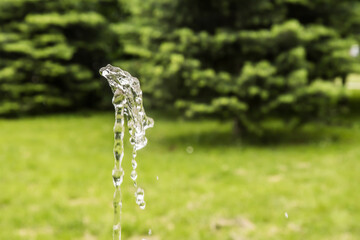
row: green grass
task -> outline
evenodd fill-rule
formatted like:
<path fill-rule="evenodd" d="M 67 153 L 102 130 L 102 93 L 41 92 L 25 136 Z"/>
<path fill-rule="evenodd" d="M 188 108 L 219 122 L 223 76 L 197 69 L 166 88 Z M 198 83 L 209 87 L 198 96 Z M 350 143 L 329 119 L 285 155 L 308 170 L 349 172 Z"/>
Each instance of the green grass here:
<path fill-rule="evenodd" d="M 230 135 L 231 123 L 221 123 L 214 121 L 188 122 L 163 118 L 155 115 L 155 128 L 148 130 L 149 145 L 138 153 L 139 184 L 145 189 L 146 209 L 141 211 L 134 202 L 134 191 L 129 177 L 130 167 L 129 153 L 125 156 L 124 163 L 126 173 L 123 185 L 123 239 L 210 240 L 238 240 L 242 239 L 261 240 L 278 239 L 301 240 L 345 240 L 360 239 L 360 193 L 359 189 L 360 175 L 360 118 L 356 118 L 353 124 L 328 127 L 314 125 L 308 126 L 303 131 L 283 136 L 276 136 L 264 146 L 234 140 Z M 112 199 L 113 191 L 111 172 L 113 166 L 112 147 L 112 134 L 113 114 L 55 116 L 17 120 L 0 120 L 0 239 L 47 239 L 88 239 L 112 239 Z M 191 154 L 186 151 L 187 146 L 192 146 L 194 150 Z M 128 140 L 126 153 L 130 152 Z M 150 228 L 153 234 L 146 236 Z"/>

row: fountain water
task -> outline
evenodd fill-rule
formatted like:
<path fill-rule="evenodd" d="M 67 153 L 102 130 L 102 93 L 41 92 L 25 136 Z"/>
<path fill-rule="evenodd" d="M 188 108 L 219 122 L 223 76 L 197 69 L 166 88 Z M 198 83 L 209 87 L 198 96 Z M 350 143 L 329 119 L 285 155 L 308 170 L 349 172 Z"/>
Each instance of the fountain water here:
<path fill-rule="evenodd" d="M 130 135 L 130 142 L 133 146 L 132 157 L 132 167 L 133 169 L 130 175 L 134 185 L 137 188 L 135 194 L 136 202 L 141 209 L 145 209 L 144 190 L 136 185 L 137 174 L 136 170 L 137 166 L 136 157 L 138 150 L 146 146 L 147 142 L 147 138 L 145 136 L 145 130 L 148 128 L 153 127 L 154 123 L 153 119 L 146 116 L 143 106 L 142 92 L 140 88 L 140 84 L 138 79 L 132 76 L 127 72 L 117 67 L 109 65 L 100 69 L 100 74 L 107 79 L 108 82 L 114 95 L 112 100 L 115 110 L 114 139 L 114 151 L 115 164 L 112 173 L 115 190 L 113 201 L 114 209 L 113 240 L 121 240 L 121 210 L 122 206 L 121 189 L 121 185 L 123 181 L 124 171 L 122 167 L 122 162 L 124 155 L 124 137 L 125 129 L 124 125 L 126 119 Z"/>

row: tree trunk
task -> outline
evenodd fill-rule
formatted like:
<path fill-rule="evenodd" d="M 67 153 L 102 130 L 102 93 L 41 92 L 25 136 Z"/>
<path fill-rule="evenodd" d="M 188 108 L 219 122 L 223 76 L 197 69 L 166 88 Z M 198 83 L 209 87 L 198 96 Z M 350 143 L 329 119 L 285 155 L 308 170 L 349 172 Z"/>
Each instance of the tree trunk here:
<path fill-rule="evenodd" d="M 344 87 L 346 86 L 347 80 L 347 75 L 342 75 L 341 78 L 343 88 Z"/>

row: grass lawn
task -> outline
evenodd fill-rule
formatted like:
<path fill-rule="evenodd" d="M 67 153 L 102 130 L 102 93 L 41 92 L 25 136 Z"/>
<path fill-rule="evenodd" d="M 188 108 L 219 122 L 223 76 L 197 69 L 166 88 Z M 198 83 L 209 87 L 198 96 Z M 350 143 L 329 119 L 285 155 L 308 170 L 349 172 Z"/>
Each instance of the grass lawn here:
<path fill-rule="evenodd" d="M 234 140 L 229 134 L 232 124 L 213 121 L 188 122 L 169 119 L 149 113 L 155 120 L 155 128 L 148 130 L 149 145 L 138 153 L 138 183 L 145 189 L 146 209 L 141 211 L 135 203 L 134 192 L 129 174 L 131 168 L 129 143 L 126 139 L 127 150 L 123 164 L 126 171 L 123 188 L 123 239 L 210 240 L 283 240 L 354 240 L 360 237 L 360 118 L 355 118 L 352 124 L 339 126 L 307 126 L 302 133 L 295 133 L 281 137 L 274 135 L 273 141 L 264 146 Z M 17 120 L 0 120 L 0 240 L 31 239 L 107 240 L 112 239 L 112 201 L 113 189 L 111 171 L 113 166 L 112 147 L 113 113 L 97 113 L 88 115 L 65 115 Z M 148 236 L 149 228 L 153 233 Z"/>

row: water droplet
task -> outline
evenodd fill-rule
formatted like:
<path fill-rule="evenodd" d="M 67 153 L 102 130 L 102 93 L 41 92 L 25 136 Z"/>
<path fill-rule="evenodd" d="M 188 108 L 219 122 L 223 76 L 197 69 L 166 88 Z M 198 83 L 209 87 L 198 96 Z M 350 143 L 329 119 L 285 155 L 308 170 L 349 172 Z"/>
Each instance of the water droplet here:
<path fill-rule="evenodd" d="M 140 209 L 144 210 L 146 206 L 146 205 L 145 201 L 143 201 L 139 203 L 139 205 Z"/>
<path fill-rule="evenodd" d="M 137 195 L 136 198 L 136 202 L 139 206 L 144 200 L 144 196 L 142 195 Z"/>
<path fill-rule="evenodd" d="M 285 217 L 288 218 L 288 214 L 289 213 L 285 212 Z"/>
<path fill-rule="evenodd" d="M 119 186 L 121 185 L 123 181 L 124 171 L 121 169 L 113 169 L 112 174 L 114 186 Z"/>
<path fill-rule="evenodd" d="M 136 203 L 140 206 L 141 203 L 144 202 L 144 190 L 140 188 L 138 188 L 135 194 L 136 199 Z"/>
<path fill-rule="evenodd" d="M 136 196 L 140 195 L 144 195 L 144 190 L 142 188 L 138 188 L 136 192 Z"/>
<path fill-rule="evenodd" d="M 135 181 L 137 178 L 137 174 L 135 170 L 132 170 L 131 175 L 130 176 L 133 181 Z"/>
<path fill-rule="evenodd" d="M 192 146 L 189 146 L 186 148 L 186 152 L 190 154 L 193 153 L 194 150 Z"/>
<path fill-rule="evenodd" d="M 121 229 L 121 227 L 118 223 L 117 225 L 113 225 L 113 230 L 115 231 Z"/>
<path fill-rule="evenodd" d="M 132 168 L 135 169 L 137 168 L 137 162 L 134 160 L 132 160 Z"/>

